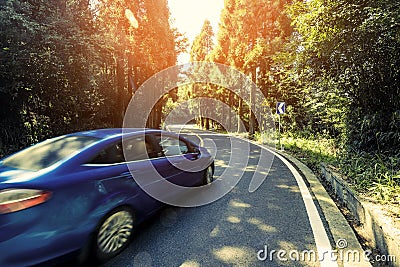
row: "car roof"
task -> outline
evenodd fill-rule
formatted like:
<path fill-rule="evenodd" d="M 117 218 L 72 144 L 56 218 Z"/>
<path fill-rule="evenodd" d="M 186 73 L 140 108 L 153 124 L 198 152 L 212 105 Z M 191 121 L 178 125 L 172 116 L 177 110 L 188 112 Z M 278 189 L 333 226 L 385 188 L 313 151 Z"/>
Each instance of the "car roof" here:
<path fill-rule="evenodd" d="M 105 129 L 101 129 L 91 130 L 73 133 L 66 135 L 69 136 L 86 136 L 98 138 L 102 139 L 106 139 L 114 137 L 122 136 L 124 134 L 130 134 L 144 132 L 160 132 L 161 130 L 145 128 L 109 128 Z"/>

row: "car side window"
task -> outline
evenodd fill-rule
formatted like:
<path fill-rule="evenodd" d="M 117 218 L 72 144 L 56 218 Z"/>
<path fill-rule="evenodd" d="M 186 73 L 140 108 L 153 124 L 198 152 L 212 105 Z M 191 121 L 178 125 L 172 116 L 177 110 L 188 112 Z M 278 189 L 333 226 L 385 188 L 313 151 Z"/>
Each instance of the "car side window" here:
<path fill-rule="evenodd" d="M 109 164 L 120 163 L 125 161 L 124 158 L 122 146 L 122 142 L 118 142 L 117 144 L 110 145 L 110 146 L 104 149 L 90 162 L 88 163 L 95 164 Z"/>
<path fill-rule="evenodd" d="M 142 160 L 150 158 L 153 158 L 156 151 L 154 149 L 150 141 L 142 136 L 139 136 L 125 141 L 123 145 L 124 145 L 125 160 L 128 162 L 131 161 Z"/>
<path fill-rule="evenodd" d="M 161 147 L 165 156 L 169 156 L 180 155 L 189 153 L 189 148 L 185 142 L 175 137 L 168 136 L 164 135 L 159 135 L 155 137 Z"/>
<path fill-rule="evenodd" d="M 154 148 L 149 139 L 149 138 L 142 136 L 137 136 L 139 137 L 134 137 L 123 142 L 119 142 L 116 144 L 111 145 L 98 153 L 93 160 L 90 161 L 89 164 L 111 164 L 127 162 L 142 160 L 155 157 L 157 153 Z"/>

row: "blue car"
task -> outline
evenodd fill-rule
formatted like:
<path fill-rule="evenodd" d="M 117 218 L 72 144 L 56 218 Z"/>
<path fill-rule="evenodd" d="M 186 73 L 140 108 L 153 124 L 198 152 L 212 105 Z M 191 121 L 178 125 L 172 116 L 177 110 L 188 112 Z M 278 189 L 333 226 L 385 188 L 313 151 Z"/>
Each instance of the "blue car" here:
<path fill-rule="evenodd" d="M 136 226 L 148 218 L 165 204 L 156 197 L 148 195 L 145 189 L 147 179 L 149 185 L 166 180 L 179 186 L 194 187 L 213 182 L 214 164 L 213 159 L 207 150 L 180 136 L 167 131 L 144 129 L 101 129 L 70 134 L 47 140 L 25 149 L 1 160 L 0 165 L 0 266 L 28 266 L 42 263 L 68 254 L 77 252 L 101 263 L 118 254 L 128 245 Z M 158 190 L 159 196 L 173 197 L 180 192 Z M 180 168 L 178 164 L 192 162 L 192 171 Z M 155 170 L 159 176 L 153 174 L 151 169 Z"/>

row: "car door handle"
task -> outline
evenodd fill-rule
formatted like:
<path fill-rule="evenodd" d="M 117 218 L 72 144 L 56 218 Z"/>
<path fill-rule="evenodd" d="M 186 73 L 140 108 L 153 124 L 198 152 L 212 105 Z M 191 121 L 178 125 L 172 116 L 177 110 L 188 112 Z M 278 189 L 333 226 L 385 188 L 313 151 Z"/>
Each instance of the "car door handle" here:
<path fill-rule="evenodd" d="M 124 172 L 119 175 L 123 177 L 128 177 L 132 176 L 132 174 L 129 170 L 128 172 Z"/>

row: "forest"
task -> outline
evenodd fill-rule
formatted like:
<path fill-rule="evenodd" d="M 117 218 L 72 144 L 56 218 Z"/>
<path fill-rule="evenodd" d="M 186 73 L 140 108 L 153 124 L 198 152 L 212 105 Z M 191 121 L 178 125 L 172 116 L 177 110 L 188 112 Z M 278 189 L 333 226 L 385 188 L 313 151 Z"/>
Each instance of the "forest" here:
<path fill-rule="evenodd" d="M 248 75 L 263 92 L 267 104 L 274 112 L 277 101 L 287 102 L 287 112 L 281 117 L 283 141 L 287 148 L 310 157 L 311 164 L 326 161 L 336 165 L 352 179 L 353 185 L 362 191 L 371 192 L 384 202 L 400 203 L 400 3 L 389 0 L 313 0 L 309 1 L 283 0 L 226 0 L 220 18 L 219 28 L 216 33 L 207 19 L 190 47 L 185 36 L 172 26 L 167 0 L 53 0 L 10 0 L 0 2 L 0 156 L 4 156 L 20 148 L 53 136 L 80 130 L 109 127 L 120 127 L 126 106 L 137 88 L 152 75 L 177 63 L 177 56 L 183 52 L 189 52 L 192 61 L 207 61 L 228 65 Z M 212 85 L 200 84 L 179 89 L 173 97 L 167 95 L 156 108 L 150 126 L 157 127 L 162 123 L 162 113 L 174 106 L 175 102 L 190 98 L 205 96 L 218 99 L 229 104 L 248 125 L 256 138 L 258 132 L 250 127 L 252 118 L 241 99 L 226 90 Z M 210 122 L 205 117 L 200 123 L 206 128 L 210 128 Z"/>
<path fill-rule="evenodd" d="M 26 1 L 13 0 L 0 2 L 0 48 L 0 143 L 3 153 L 61 134 L 87 129 L 111 127 L 121 127 L 125 109 L 135 89 L 148 78 L 166 67 L 175 65 L 177 54 L 186 48 L 186 38 L 175 29 L 170 27 L 170 16 L 166 1 L 146 1 L 104 0 L 95 1 L 87 0 L 50 1 L 40 0 L 32 0 Z"/>

